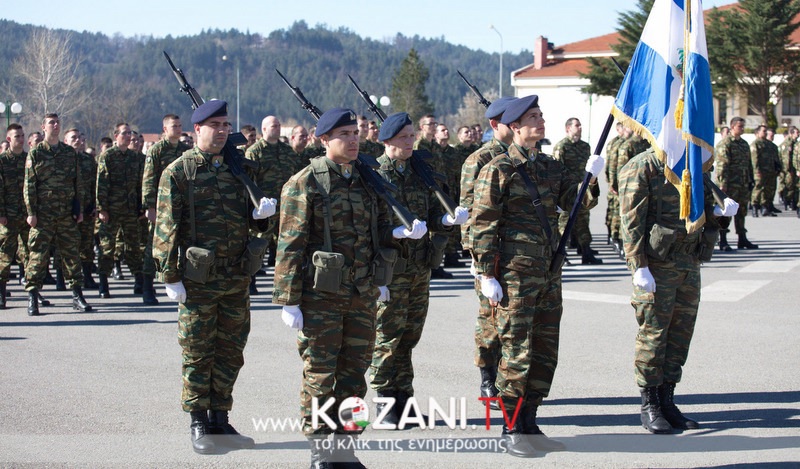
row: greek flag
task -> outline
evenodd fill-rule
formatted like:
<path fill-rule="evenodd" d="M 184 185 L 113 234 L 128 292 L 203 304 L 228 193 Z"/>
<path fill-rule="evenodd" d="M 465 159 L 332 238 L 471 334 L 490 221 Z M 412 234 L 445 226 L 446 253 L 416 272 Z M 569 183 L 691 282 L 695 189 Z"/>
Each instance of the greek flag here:
<path fill-rule="evenodd" d="M 703 172 L 709 170 L 712 164 L 714 131 L 712 91 L 701 0 L 655 0 L 641 37 L 619 91 L 612 112 L 616 118 L 650 141 L 658 156 L 665 163 L 668 180 L 677 186 L 681 194 L 681 215 L 686 221 L 687 230 L 694 231 L 700 228 L 705 221 L 704 204 Z"/>

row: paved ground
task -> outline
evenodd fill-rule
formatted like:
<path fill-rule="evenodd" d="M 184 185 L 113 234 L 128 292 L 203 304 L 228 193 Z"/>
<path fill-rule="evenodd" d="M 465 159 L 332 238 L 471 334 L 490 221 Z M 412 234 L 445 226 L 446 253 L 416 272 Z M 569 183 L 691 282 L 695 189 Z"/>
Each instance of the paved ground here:
<path fill-rule="evenodd" d="M 546 433 L 566 443 L 568 452 L 543 454 L 532 462 L 493 452 L 502 422 L 499 412 L 493 414 L 487 431 L 484 411 L 477 401 L 478 371 L 472 364 L 475 299 L 467 269 L 457 269 L 454 281 L 434 281 L 428 321 L 421 342 L 415 352 L 416 392 L 427 415 L 429 397 L 444 406 L 450 398 L 465 398 L 465 428 L 450 429 L 441 417 L 434 428 L 397 431 L 367 430 L 363 439 L 371 447 L 358 453 L 368 467 L 519 467 L 531 465 L 555 467 L 800 467 L 800 362 L 798 290 L 800 271 L 800 220 L 790 213 L 776 218 L 747 219 L 751 239 L 763 249 L 716 255 L 703 269 L 703 297 L 690 357 L 677 396 L 683 410 L 701 422 L 702 430 L 664 436 L 649 435 L 638 423 L 639 400 L 631 366 L 636 325 L 629 302 L 630 278 L 623 265 L 601 241 L 594 242 L 606 264 L 598 268 L 572 267 L 566 269 L 560 362 L 550 397 L 540 411 L 540 424 Z M 0 312 L 0 396 L 0 466 L 97 467 L 308 467 L 308 450 L 298 430 L 254 428 L 254 421 L 292 423 L 297 416 L 301 366 L 292 332 L 281 323 L 278 308 L 270 304 L 268 278 L 259 279 L 263 294 L 253 298 L 253 325 L 231 417 L 239 430 L 256 438 L 257 448 L 213 456 L 194 455 L 190 446 L 187 415 L 180 411 L 180 350 L 177 343 L 176 306 L 163 296 L 160 307 L 146 309 L 131 295 L 132 281 L 112 282 L 113 300 L 98 300 L 94 291 L 87 295 L 97 312 L 82 314 L 70 312 L 68 292 L 43 292 L 54 303 L 41 318 L 28 318 L 20 285 L 12 284 L 8 310 Z M 596 234 L 604 233 L 601 206 L 593 212 L 592 228 Z"/>

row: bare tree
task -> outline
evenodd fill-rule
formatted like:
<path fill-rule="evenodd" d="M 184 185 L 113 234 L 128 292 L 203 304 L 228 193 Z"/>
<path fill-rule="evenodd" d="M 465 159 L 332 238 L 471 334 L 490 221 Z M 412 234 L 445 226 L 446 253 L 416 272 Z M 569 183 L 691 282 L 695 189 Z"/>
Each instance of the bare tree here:
<path fill-rule="evenodd" d="M 453 128 L 463 125 L 471 125 L 479 123 L 485 128 L 487 124 L 487 120 L 485 117 L 486 108 L 480 103 L 475 95 L 470 90 L 462 97 L 462 103 L 459 107 L 458 111 L 454 114 L 445 116 L 442 120 Z M 490 102 L 498 98 L 497 90 L 488 90 L 484 95 Z M 456 132 L 452 132 L 454 137 Z"/>

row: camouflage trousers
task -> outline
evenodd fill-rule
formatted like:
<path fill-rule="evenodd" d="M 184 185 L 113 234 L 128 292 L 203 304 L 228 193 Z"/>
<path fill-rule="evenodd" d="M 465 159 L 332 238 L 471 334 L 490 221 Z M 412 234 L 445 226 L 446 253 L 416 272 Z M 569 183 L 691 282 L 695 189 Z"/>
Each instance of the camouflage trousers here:
<path fill-rule="evenodd" d="M 512 270 L 501 266 L 499 281 L 505 296 L 496 308 L 495 316 L 497 333 L 502 344 L 502 356 L 498 369 L 497 388 L 505 403 L 515 403 L 519 397 L 533 405 L 541 404 L 542 398 L 548 396 L 557 364 L 560 327 L 562 308 L 561 273 L 549 274 L 549 258 L 535 258 L 531 267 L 520 270 Z"/>
<path fill-rule="evenodd" d="M 445 248 L 445 254 L 460 254 L 462 250 L 461 241 L 461 233 L 460 229 L 454 229 L 449 233 L 445 235 L 448 237 L 448 242 Z"/>
<path fill-rule="evenodd" d="M 649 267 L 656 284 L 656 293 L 648 293 L 638 287 L 634 287 L 631 303 L 634 309 L 639 328 L 636 338 L 635 363 L 635 374 L 637 385 L 641 387 L 657 386 L 665 382 L 679 382 L 681 378 L 682 368 L 686 361 L 695 325 L 700 297 L 701 282 L 700 267 L 698 260 L 687 257 L 680 262 L 659 262 L 650 258 Z"/>
<path fill-rule="evenodd" d="M 378 303 L 375 344 L 369 372 L 371 388 L 379 392 L 403 391 L 410 396 L 414 396 L 413 383 L 414 374 L 412 362 L 412 352 L 421 337 L 428 310 L 430 285 L 430 268 L 410 264 L 405 273 L 395 275 L 389 287 L 391 301 Z"/>
<path fill-rule="evenodd" d="M 95 219 L 88 215 L 84 215 L 84 221 L 79 224 L 80 241 L 79 252 L 81 263 L 88 263 L 93 262 L 94 256 L 95 230 L 96 225 L 95 223 Z"/>
<path fill-rule="evenodd" d="M 49 264 L 51 243 L 60 253 L 64 268 L 64 276 L 70 288 L 80 286 L 83 280 L 78 249 L 80 244 L 79 224 L 75 222 L 70 213 L 59 217 L 38 216 L 36 227 L 30 228 L 28 241 L 29 257 L 25 266 L 26 282 L 25 290 L 41 289 Z"/>
<path fill-rule="evenodd" d="M 156 268 L 152 253 L 153 237 L 155 228 L 155 224 L 148 224 L 148 229 L 145 233 L 143 253 L 143 264 L 142 271 L 145 276 L 154 277 L 156 273 Z"/>
<path fill-rule="evenodd" d="M 140 232 L 138 217 L 132 215 L 126 216 L 112 213 L 110 221 L 106 223 L 101 223 L 98 232 L 101 253 L 98 265 L 98 273 L 107 275 L 111 274 L 115 258 L 115 248 L 117 244 L 117 233 L 121 229 L 123 234 L 125 250 L 125 261 L 133 275 L 142 273 L 142 253 L 139 240 Z"/>
<path fill-rule="evenodd" d="M 21 265 L 24 266 L 28 255 L 27 247 L 30 227 L 27 223 L 25 216 L 9 218 L 5 226 L 0 226 L 0 283 L 7 283 L 9 277 L 11 265 L 19 253 Z"/>
<path fill-rule="evenodd" d="M 576 239 L 579 246 L 591 245 L 592 237 L 589 226 L 590 218 L 590 213 L 588 208 L 581 206 L 578 210 L 572 232 L 572 237 Z M 563 234 L 569 219 L 569 212 L 572 207 L 563 208 L 564 212 L 559 215 L 559 233 Z"/>
<path fill-rule="evenodd" d="M 315 398 L 320 408 L 332 397 L 335 402 L 330 408 L 330 415 L 333 421 L 338 421 L 338 409 L 342 402 L 349 397 L 364 397 L 367 390 L 365 375 L 374 343 L 378 288 L 368 295 L 361 295 L 354 287 L 348 296 L 318 292 L 305 288 L 300 306 L 303 316 L 303 328 L 298 333 L 297 347 L 303 362 L 303 377 L 301 389 L 301 416 L 304 435 L 331 433 L 331 429 L 320 419 L 318 428 L 314 428 L 312 420 L 312 407 Z"/>
<path fill-rule="evenodd" d="M 619 201 L 618 195 L 609 193 L 608 196 L 608 203 L 606 223 L 609 228 L 611 237 L 613 239 L 620 239 L 621 219 Z"/>
<path fill-rule="evenodd" d="M 481 293 L 481 284 L 480 279 L 475 279 L 475 289 L 480 305 L 477 319 L 475 327 L 475 337 L 476 351 L 474 361 L 476 366 L 480 368 L 488 367 L 491 368 L 496 368 L 501 356 L 501 343 L 495 325 L 494 310 L 490 305 L 488 299 Z"/>
<path fill-rule="evenodd" d="M 800 187 L 800 180 L 799 182 L 795 171 L 787 171 L 782 173 L 781 184 L 781 189 L 780 193 L 782 198 L 789 203 L 797 201 L 798 195 L 798 187 Z"/>
<path fill-rule="evenodd" d="M 762 172 L 760 176 L 756 172 L 755 181 L 755 186 L 751 196 L 751 202 L 756 205 L 767 206 L 773 203 L 777 186 L 777 173 L 764 173 Z"/>
<path fill-rule="evenodd" d="M 232 391 L 240 370 L 244 363 L 243 353 L 250 330 L 250 300 L 248 289 L 250 278 L 239 266 L 218 267 L 211 273 L 205 285 L 185 280 L 186 302 L 178 304 L 178 341 L 182 349 L 182 379 L 183 383 L 181 399 L 182 408 L 185 412 L 204 410 L 231 410 L 233 402 Z"/>

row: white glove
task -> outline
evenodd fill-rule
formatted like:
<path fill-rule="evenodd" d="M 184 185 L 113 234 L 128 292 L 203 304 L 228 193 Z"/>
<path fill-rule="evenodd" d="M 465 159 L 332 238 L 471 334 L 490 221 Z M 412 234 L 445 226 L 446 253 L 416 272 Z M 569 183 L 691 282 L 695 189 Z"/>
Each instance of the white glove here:
<path fill-rule="evenodd" d="M 409 238 L 412 239 L 419 239 L 427 233 L 427 227 L 425 222 L 415 219 L 412 226 L 412 230 L 408 230 L 403 226 L 396 227 L 393 231 L 393 237 L 397 239 Z"/>
<path fill-rule="evenodd" d="M 633 277 L 633 283 L 634 285 L 643 289 L 647 292 L 652 293 L 656 292 L 656 284 L 654 279 L 648 267 L 642 267 L 635 270 Z"/>
<path fill-rule="evenodd" d="M 478 278 L 479 276 L 479 274 L 477 273 L 475 265 L 474 260 L 472 260 L 470 265 L 469 272 L 473 277 Z"/>
<path fill-rule="evenodd" d="M 468 210 L 463 207 L 459 206 L 454 209 L 455 217 L 453 217 L 448 213 L 444 215 L 442 219 L 442 223 L 446 226 L 461 225 L 467 221 L 469 214 Z"/>
<path fill-rule="evenodd" d="M 380 294 L 380 295 L 378 299 L 379 302 L 389 302 L 390 300 L 390 292 L 387 286 L 379 286 Z"/>
<path fill-rule="evenodd" d="M 602 173 L 605 165 L 605 159 L 600 155 L 592 155 L 588 160 L 584 169 L 595 177 Z"/>
<path fill-rule="evenodd" d="M 303 316 L 301 311 L 298 305 L 287 305 L 282 308 L 281 318 L 285 324 L 289 327 L 293 329 L 298 329 L 298 330 L 303 328 Z"/>
<path fill-rule="evenodd" d="M 179 303 L 184 303 L 186 300 L 186 291 L 182 281 L 174 283 L 166 283 L 165 287 L 168 298 L 175 301 Z"/>
<path fill-rule="evenodd" d="M 269 198 L 263 197 L 260 201 L 259 206 L 253 209 L 252 214 L 253 219 L 259 220 L 260 219 L 264 219 L 274 215 L 276 211 L 277 200 L 273 198 Z"/>
<path fill-rule="evenodd" d="M 481 276 L 481 293 L 491 301 L 500 302 L 503 298 L 503 292 L 501 287 L 498 281 L 493 277 L 487 277 Z"/>
<path fill-rule="evenodd" d="M 721 216 L 732 217 L 738 212 L 739 208 L 739 204 L 732 199 L 726 197 L 723 202 L 725 207 L 721 208 L 719 206 L 715 206 L 713 212 L 715 216 Z"/>

